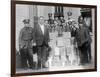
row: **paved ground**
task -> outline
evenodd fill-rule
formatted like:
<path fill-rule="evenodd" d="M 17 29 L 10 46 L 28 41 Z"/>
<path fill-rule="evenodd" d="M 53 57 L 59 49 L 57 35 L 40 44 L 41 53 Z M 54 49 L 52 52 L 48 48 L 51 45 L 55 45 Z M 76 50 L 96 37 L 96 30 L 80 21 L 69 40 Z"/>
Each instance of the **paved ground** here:
<path fill-rule="evenodd" d="M 70 66 L 58 67 L 53 67 L 49 68 L 35 69 L 22 69 L 18 68 L 16 69 L 16 73 L 25 73 L 36 72 L 40 72 L 51 71 L 55 71 L 68 70 L 73 70 L 86 69 L 93 69 L 94 67 L 94 66 L 91 62 L 91 64 L 82 65 L 72 66 L 68 65 Z"/>

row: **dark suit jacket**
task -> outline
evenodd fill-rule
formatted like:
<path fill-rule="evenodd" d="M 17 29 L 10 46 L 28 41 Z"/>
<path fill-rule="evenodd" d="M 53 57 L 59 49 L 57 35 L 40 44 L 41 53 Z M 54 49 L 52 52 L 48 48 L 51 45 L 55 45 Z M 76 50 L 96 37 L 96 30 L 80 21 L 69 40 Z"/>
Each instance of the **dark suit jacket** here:
<path fill-rule="evenodd" d="M 82 46 L 83 44 L 88 43 L 90 44 L 91 43 L 91 39 L 88 28 L 86 26 L 85 28 L 85 24 L 84 27 L 81 29 L 77 30 L 76 34 L 76 38 L 78 45 L 78 46 Z"/>
<path fill-rule="evenodd" d="M 43 43 L 44 41 L 46 45 L 47 43 L 48 45 L 49 40 L 50 41 L 48 28 L 46 27 L 48 26 L 44 25 L 44 35 L 42 32 L 41 28 L 39 24 L 38 24 L 34 26 L 35 39 L 35 41 L 37 46 L 41 46 Z"/>

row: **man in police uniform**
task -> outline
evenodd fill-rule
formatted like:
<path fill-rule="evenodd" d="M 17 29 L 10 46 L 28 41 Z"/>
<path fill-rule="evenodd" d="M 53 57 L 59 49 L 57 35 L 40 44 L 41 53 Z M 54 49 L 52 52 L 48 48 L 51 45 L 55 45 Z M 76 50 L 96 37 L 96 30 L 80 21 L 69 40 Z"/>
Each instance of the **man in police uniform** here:
<path fill-rule="evenodd" d="M 31 21 L 28 19 L 24 19 L 23 22 L 25 26 L 23 26 L 25 27 L 21 29 L 19 37 L 19 46 L 21 58 L 22 66 L 23 68 L 27 69 L 27 68 L 29 64 L 29 68 L 33 69 L 34 66 L 33 63 L 34 65 L 33 60 L 33 56 L 32 45 L 32 41 L 34 37 L 34 36 L 33 32 L 34 34 L 33 30 L 32 26 L 31 28 L 29 22 Z"/>

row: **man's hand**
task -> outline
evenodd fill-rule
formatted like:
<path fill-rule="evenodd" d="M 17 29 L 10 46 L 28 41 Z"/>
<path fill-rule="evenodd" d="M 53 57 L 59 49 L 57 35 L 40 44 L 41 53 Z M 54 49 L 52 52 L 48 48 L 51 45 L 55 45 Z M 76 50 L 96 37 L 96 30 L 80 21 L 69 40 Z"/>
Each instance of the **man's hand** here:
<path fill-rule="evenodd" d="M 16 50 L 16 54 L 20 55 L 20 50 Z"/>
<path fill-rule="evenodd" d="M 36 46 L 36 43 L 33 43 L 32 46 Z"/>
<path fill-rule="evenodd" d="M 19 45 L 19 49 L 22 49 L 24 47 L 21 45 Z"/>

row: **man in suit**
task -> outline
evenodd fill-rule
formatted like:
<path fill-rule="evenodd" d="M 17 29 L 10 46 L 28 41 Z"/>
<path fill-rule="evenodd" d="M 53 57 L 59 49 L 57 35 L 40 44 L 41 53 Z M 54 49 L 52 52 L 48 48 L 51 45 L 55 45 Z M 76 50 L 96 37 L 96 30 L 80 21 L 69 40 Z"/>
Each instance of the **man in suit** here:
<path fill-rule="evenodd" d="M 49 32 L 47 27 L 44 22 L 44 18 L 45 17 L 41 16 L 39 18 L 39 23 L 38 24 L 34 26 L 35 38 L 35 42 L 34 46 L 35 44 L 37 48 L 38 62 L 38 67 L 41 68 L 41 67 L 45 68 L 45 63 L 47 59 L 48 55 L 47 47 L 48 48 L 49 47 L 48 42 L 50 41 L 49 36 Z"/>
<path fill-rule="evenodd" d="M 33 63 L 33 56 L 32 45 L 32 41 L 34 37 L 33 36 L 33 32 L 34 34 L 33 30 L 32 26 L 31 28 L 29 22 L 31 21 L 28 19 L 24 19 L 23 22 L 25 26 L 21 29 L 19 37 L 19 45 L 20 53 L 21 57 L 22 67 L 26 69 L 28 68 L 28 64 L 29 62 L 29 68 L 33 69 L 34 68 Z M 27 62 L 28 60 L 28 63 Z"/>
<path fill-rule="evenodd" d="M 80 53 L 80 63 L 83 64 L 89 63 L 89 58 L 88 60 L 89 56 L 91 56 L 91 52 L 92 51 L 88 51 L 89 48 L 91 48 L 91 40 L 92 42 L 89 32 L 89 30 L 84 23 L 83 18 L 82 16 L 79 16 L 78 21 L 79 25 L 79 29 L 77 30 L 76 37 L 77 42 Z M 90 55 L 88 54 L 89 52 L 90 54 Z"/>

